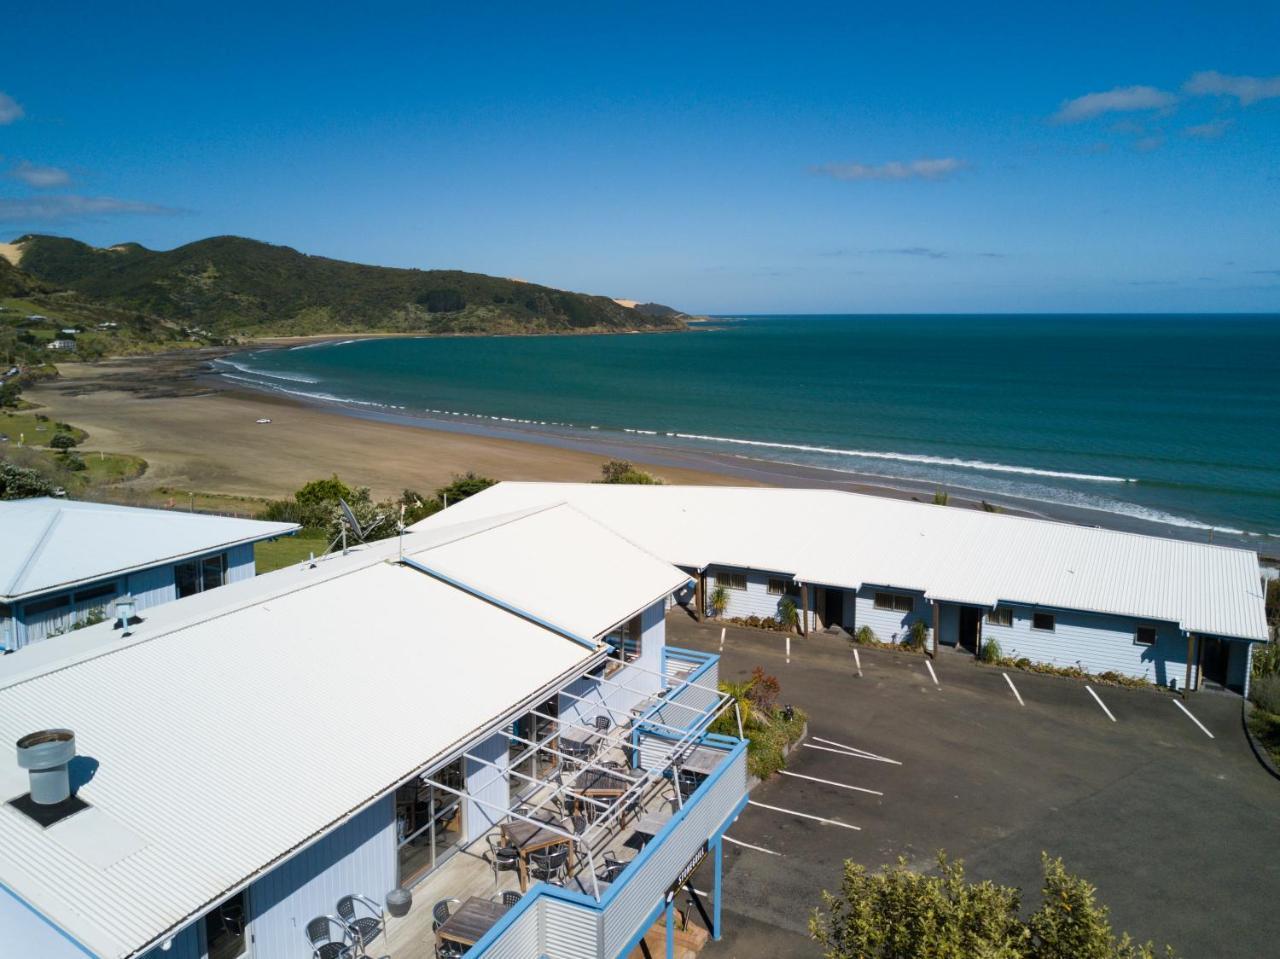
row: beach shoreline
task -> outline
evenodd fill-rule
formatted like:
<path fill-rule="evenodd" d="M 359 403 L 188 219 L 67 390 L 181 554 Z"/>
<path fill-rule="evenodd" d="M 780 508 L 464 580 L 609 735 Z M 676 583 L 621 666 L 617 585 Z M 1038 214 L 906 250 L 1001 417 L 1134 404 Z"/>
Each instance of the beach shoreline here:
<path fill-rule="evenodd" d="M 735 454 L 676 449 L 613 433 L 573 435 L 528 426 L 431 416 L 292 395 L 232 381 L 217 370 L 214 361 L 237 353 L 366 338 L 330 335 L 272 338 L 233 348 L 216 348 L 63 365 L 60 378 L 31 386 L 26 395 L 56 419 L 79 425 L 90 433 L 84 449 L 131 453 L 149 461 L 147 474 L 127 485 L 143 489 L 165 487 L 241 496 L 283 497 L 311 479 L 336 473 L 349 483 L 370 487 L 376 498 L 398 495 L 406 488 L 432 490 L 469 470 L 499 479 L 586 482 L 597 480 L 603 462 L 623 458 L 673 484 L 828 488 L 931 503 L 933 491 L 906 481 L 778 462 Z M 1090 509 L 1002 497 L 992 503 L 1004 513 L 1209 542 L 1204 530 L 1184 529 Z M 950 507 L 983 509 L 981 494 L 951 490 Z M 1261 544 L 1251 547 L 1274 554 Z"/>

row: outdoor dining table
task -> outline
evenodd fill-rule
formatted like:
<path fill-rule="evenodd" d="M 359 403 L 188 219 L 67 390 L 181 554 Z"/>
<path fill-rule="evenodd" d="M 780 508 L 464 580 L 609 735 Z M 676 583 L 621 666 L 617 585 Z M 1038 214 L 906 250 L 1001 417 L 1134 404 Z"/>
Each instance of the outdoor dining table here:
<path fill-rule="evenodd" d="M 634 828 L 634 832 L 651 837 L 655 837 L 671 819 L 673 814 L 669 811 L 660 811 L 647 814 L 641 818 Z"/>
<path fill-rule="evenodd" d="M 702 776 L 709 776 L 717 767 L 726 754 L 722 751 L 699 746 L 690 751 L 679 763 L 682 770 L 695 773 Z"/>
<path fill-rule="evenodd" d="M 577 761 L 581 761 L 589 758 L 593 749 L 592 738 L 590 734 L 584 730 L 583 731 L 563 730 L 559 738 L 559 751 Z"/>
<path fill-rule="evenodd" d="M 516 848 L 519 858 L 519 877 L 521 892 L 528 891 L 528 854 L 565 843 L 569 846 L 568 864 L 571 871 L 574 865 L 574 855 L 573 844 L 560 833 L 548 828 L 521 820 L 501 824 L 500 830 L 506 843 Z M 547 824 L 569 833 L 573 832 L 572 822 L 560 820 Z"/>
<path fill-rule="evenodd" d="M 576 811 L 585 811 L 589 809 L 593 814 L 599 809 L 591 803 L 582 802 L 583 798 L 600 799 L 619 798 L 631 787 L 632 781 L 621 774 L 597 769 L 591 769 L 577 775 L 570 788 L 573 797 Z"/>
<path fill-rule="evenodd" d="M 466 947 L 472 946 L 483 937 L 486 932 L 498 922 L 509 907 L 497 902 L 473 896 L 464 901 L 435 932 L 437 941 L 448 940 Z"/>

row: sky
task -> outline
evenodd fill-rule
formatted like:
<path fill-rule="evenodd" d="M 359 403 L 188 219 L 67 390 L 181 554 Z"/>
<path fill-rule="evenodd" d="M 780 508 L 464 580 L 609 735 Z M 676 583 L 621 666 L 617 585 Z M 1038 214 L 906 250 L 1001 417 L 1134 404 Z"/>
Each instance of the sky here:
<path fill-rule="evenodd" d="M 73 236 L 98 246 L 130 241 L 163 250 L 215 234 L 239 234 L 321 255 L 383 265 L 470 270 L 710 313 L 1221 311 L 1280 311 L 1280 3 L 1046 4 L 571 3 L 366 5 L 45 3 L 7 10 L 0 70 L 0 240 L 34 232 Z"/>

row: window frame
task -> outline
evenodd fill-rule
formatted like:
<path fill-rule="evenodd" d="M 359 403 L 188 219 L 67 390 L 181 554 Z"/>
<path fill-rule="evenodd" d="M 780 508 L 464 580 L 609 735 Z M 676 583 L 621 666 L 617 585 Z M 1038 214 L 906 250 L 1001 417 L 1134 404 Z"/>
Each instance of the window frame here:
<path fill-rule="evenodd" d="M 767 591 L 769 595 L 783 596 L 788 595 L 788 582 L 785 578 L 775 577 L 770 577 L 767 581 Z"/>
<path fill-rule="evenodd" d="M 1005 628 L 1012 628 L 1014 619 L 1013 614 L 1013 608 L 1009 606 L 996 606 L 985 613 L 984 621 L 989 625 Z M 996 619 L 992 617 L 998 613 L 1004 614 L 1002 619 Z"/>
<path fill-rule="evenodd" d="M 1033 612 L 1031 624 L 1031 629 L 1038 631 L 1049 632 L 1056 632 L 1056 614 L 1047 612 Z M 1037 623 L 1042 617 L 1046 617 L 1049 622 L 1049 626 L 1042 626 Z"/>
<path fill-rule="evenodd" d="M 747 577 L 745 573 L 727 572 L 717 572 L 713 574 L 714 586 L 737 591 L 747 591 L 748 587 Z M 734 585 L 740 581 L 742 585 Z"/>
<path fill-rule="evenodd" d="M 1133 642 L 1136 645 L 1149 648 L 1155 646 L 1158 642 L 1159 637 L 1157 625 L 1145 623 L 1135 625 Z M 1151 634 L 1151 642 L 1144 642 L 1140 637 L 1143 630 L 1150 630 Z"/>
<path fill-rule="evenodd" d="M 915 597 L 910 594 L 891 591 L 878 590 L 873 592 L 873 608 L 877 610 L 909 614 L 914 612 L 914 605 Z M 887 603 L 882 604 L 881 598 L 887 598 Z M 905 607 L 901 604 L 905 602 Z"/>

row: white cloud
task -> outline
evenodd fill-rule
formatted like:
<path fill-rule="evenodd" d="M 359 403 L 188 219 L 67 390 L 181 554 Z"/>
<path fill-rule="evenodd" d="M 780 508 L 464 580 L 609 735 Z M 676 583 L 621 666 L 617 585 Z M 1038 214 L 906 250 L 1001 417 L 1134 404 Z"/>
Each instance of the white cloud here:
<path fill-rule="evenodd" d="M 1184 92 L 1195 95 L 1213 95 L 1235 97 L 1241 106 L 1248 106 L 1259 101 L 1280 97 L 1280 76 L 1270 77 L 1236 76 L 1225 75 L 1215 71 L 1203 71 L 1193 75 L 1184 86 Z"/>
<path fill-rule="evenodd" d="M 1149 86 L 1116 87 L 1108 91 L 1092 93 L 1064 102 L 1053 118 L 1056 122 L 1073 123 L 1091 119 L 1107 113 L 1164 110 L 1176 104 L 1177 98 L 1174 94 Z"/>
<path fill-rule="evenodd" d="M 944 179 L 964 166 L 963 162 L 954 158 L 926 158 L 908 162 L 893 161 L 877 165 L 858 163 L 828 163 L 815 168 L 813 172 L 841 180 L 905 180 L 916 179 L 937 180 Z"/>
<path fill-rule="evenodd" d="M 0 91 L 0 125 L 4 125 L 9 124 L 21 118 L 24 114 L 23 108 L 10 96 L 2 91 Z"/>
<path fill-rule="evenodd" d="M 9 175 L 33 188 L 44 189 L 68 185 L 71 179 L 70 175 L 66 170 L 56 167 L 33 164 L 23 161 L 16 165 Z"/>
<path fill-rule="evenodd" d="M 1182 131 L 1185 136 L 1198 139 L 1217 139 L 1224 135 L 1235 121 L 1231 119 L 1221 119 L 1187 127 Z"/>
<path fill-rule="evenodd" d="M 174 209 L 155 204 L 108 197 L 89 197 L 77 195 L 54 195 L 22 198 L 0 198 L 0 222 L 28 222 L 85 219 L 103 216 L 132 214 L 141 215 L 166 215 L 181 212 Z"/>

